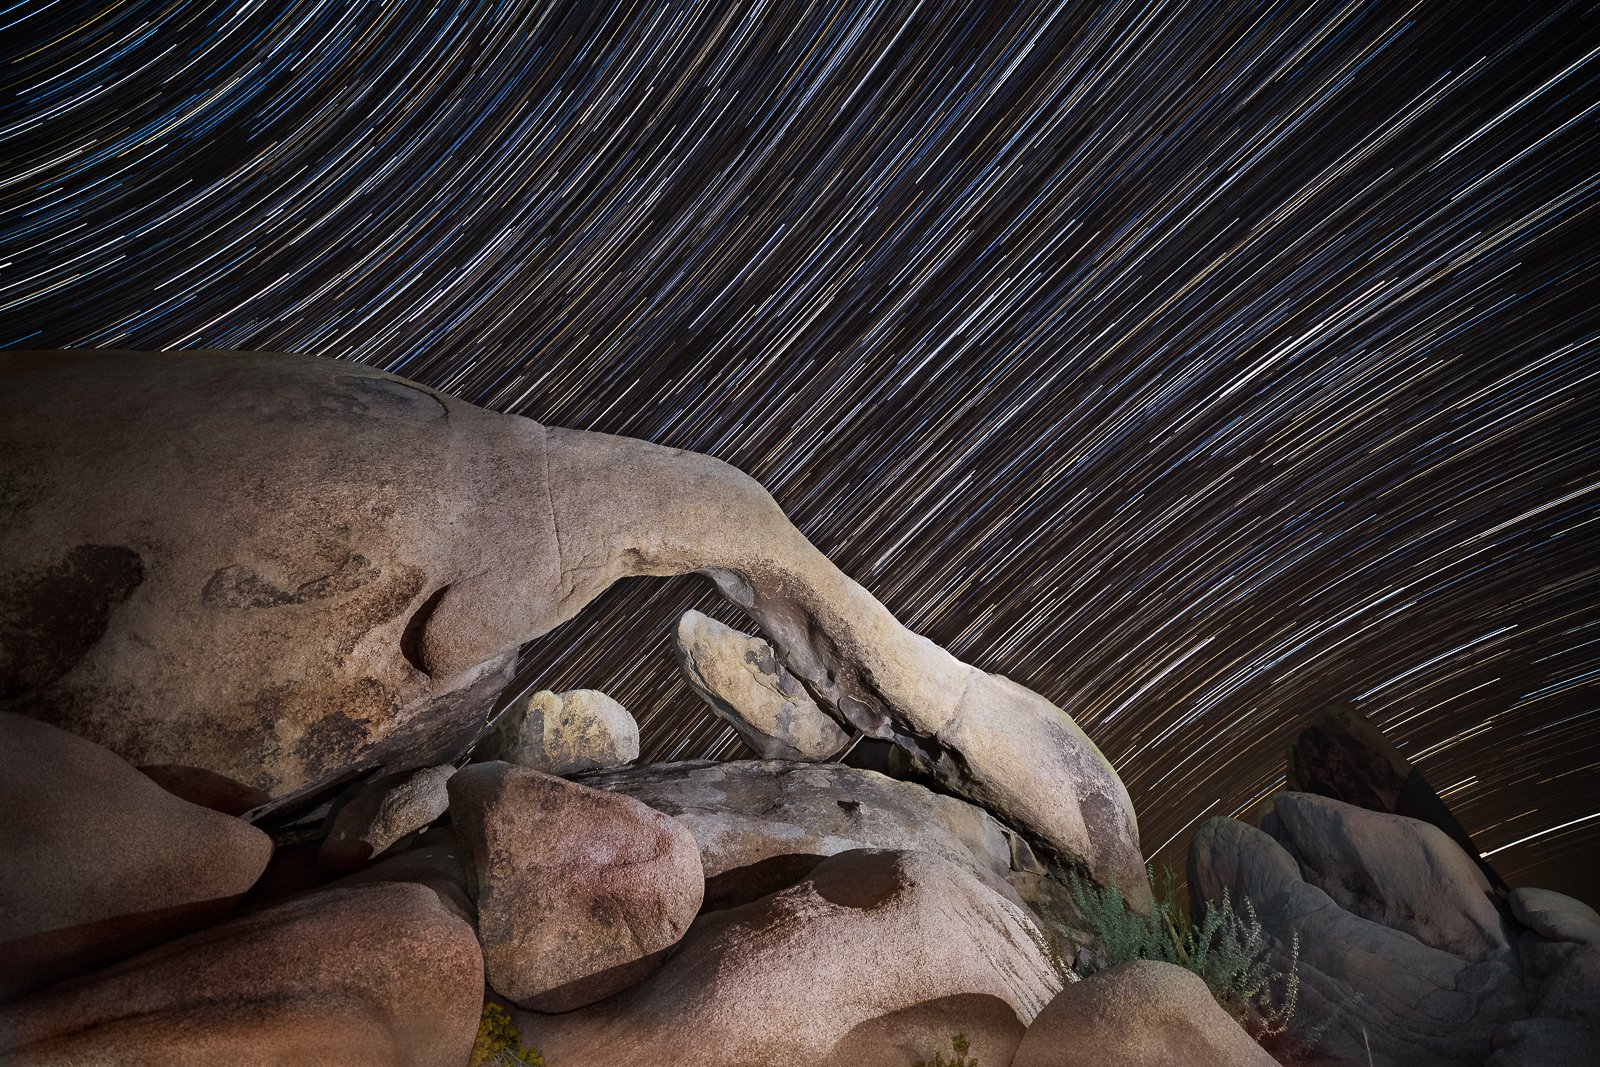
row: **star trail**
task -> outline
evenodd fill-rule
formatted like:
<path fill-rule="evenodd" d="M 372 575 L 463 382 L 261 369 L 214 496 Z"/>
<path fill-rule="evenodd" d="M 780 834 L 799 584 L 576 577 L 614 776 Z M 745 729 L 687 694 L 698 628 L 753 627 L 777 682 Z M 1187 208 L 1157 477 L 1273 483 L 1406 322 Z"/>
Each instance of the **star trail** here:
<path fill-rule="evenodd" d="M 1382 725 L 1443 795 L 1509 881 L 1600 896 L 1600 390 L 1597 386 L 1600 22 L 1591 3 L 614 3 L 21 3 L 0 9 L 0 347 L 252 348 L 300 351 L 368 362 L 506 412 L 713 453 L 761 478 L 807 535 L 910 625 L 974 664 L 1029 684 L 1071 713 L 1120 769 L 1138 809 L 1146 852 L 1180 866 L 1188 828 L 1205 815 L 1246 813 L 1283 782 L 1285 746 L 1305 713 L 1346 698 Z M 702 583 L 628 581 L 527 650 L 516 687 L 604 688 L 640 718 L 648 758 L 732 756 L 740 749 L 675 676 L 668 627 L 690 605 L 738 624 Z"/>

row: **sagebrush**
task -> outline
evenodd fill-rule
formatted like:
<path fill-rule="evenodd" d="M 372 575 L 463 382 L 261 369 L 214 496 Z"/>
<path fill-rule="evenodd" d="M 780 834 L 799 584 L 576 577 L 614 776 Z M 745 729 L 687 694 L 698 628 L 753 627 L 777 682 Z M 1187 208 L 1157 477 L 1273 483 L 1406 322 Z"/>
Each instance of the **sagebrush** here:
<path fill-rule="evenodd" d="M 1156 960 L 1181 966 L 1200 977 L 1223 1008 L 1260 1042 L 1286 1034 L 1299 1002 L 1299 932 L 1293 934 L 1287 958 L 1275 952 L 1249 898 L 1241 898 L 1237 908 L 1226 889 L 1220 901 L 1205 901 L 1199 923 L 1192 922 L 1187 911 L 1177 907 L 1175 880 L 1170 870 L 1163 870 L 1160 880 L 1150 873 L 1154 899 L 1148 915 L 1130 908 L 1115 883 L 1101 887 L 1069 870 L 1066 880 L 1069 896 L 1089 934 L 1086 939 L 1068 935 L 1073 947 L 1072 968 L 1082 978 L 1102 969 L 1136 959 Z M 1307 1046 L 1320 1035 L 1320 1028 L 1300 1039 Z"/>

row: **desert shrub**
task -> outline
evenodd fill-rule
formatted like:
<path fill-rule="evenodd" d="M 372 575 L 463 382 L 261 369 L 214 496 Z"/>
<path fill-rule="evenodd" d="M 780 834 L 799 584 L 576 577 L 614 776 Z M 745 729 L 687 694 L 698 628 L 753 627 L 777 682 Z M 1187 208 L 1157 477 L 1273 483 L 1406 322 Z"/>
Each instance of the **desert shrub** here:
<path fill-rule="evenodd" d="M 939 1053 L 931 1060 L 917 1059 L 913 1067 L 978 1067 L 978 1060 L 969 1057 L 970 1043 L 964 1034 L 958 1033 L 951 1037 L 952 1057 L 947 1059 L 943 1053 Z"/>
<path fill-rule="evenodd" d="M 1205 981 L 1216 1001 L 1258 1040 L 1271 1043 L 1287 1033 L 1299 1001 L 1299 936 L 1295 931 L 1287 957 L 1277 954 L 1247 897 L 1236 907 L 1226 889 L 1220 902 L 1205 901 L 1198 924 L 1191 921 L 1186 910 L 1178 908 L 1175 880 L 1170 870 L 1163 870 L 1161 879 L 1150 876 L 1155 898 L 1147 916 L 1130 908 L 1116 884 L 1100 887 L 1072 870 L 1067 873 L 1068 894 L 1088 934 L 1087 938 L 1073 937 L 1073 968 L 1081 978 L 1113 965 L 1137 959 L 1157 960 L 1187 968 Z M 1302 1038 L 1300 1044 L 1308 1046 L 1320 1035 L 1320 1028 Z"/>
<path fill-rule="evenodd" d="M 469 1061 L 469 1067 L 504 1067 L 515 1064 L 524 1064 L 533 1067 L 545 1067 L 545 1062 L 536 1049 L 523 1044 L 520 1033 L 506 1010 L 497 1003 L 489 1002 L 484 1005 L 477 1034 Z"/>

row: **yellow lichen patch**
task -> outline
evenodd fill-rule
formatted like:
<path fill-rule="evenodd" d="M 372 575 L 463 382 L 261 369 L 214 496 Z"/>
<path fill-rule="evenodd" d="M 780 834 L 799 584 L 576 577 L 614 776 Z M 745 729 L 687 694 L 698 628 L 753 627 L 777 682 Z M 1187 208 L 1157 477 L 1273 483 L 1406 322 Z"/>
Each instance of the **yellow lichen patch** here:
<path fill-rule="evenodd" d="M 534 1067 L 545 1067 L 545 1062 L 536 1049 L 523 1044 L 519 1031 L 507 1012 L 501 1005 L 492 1002 L 484 1004 L 468 1067 L 491 1067 L 508 1064 L 525 1064 Z"/>

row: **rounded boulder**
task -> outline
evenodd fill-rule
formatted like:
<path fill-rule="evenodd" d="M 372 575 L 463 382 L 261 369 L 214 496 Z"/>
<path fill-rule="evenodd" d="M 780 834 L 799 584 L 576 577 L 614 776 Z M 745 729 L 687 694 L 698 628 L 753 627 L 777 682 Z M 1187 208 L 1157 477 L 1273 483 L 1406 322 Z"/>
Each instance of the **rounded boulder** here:
<path fill-rule="evenodd" d="M 456 773 L 448 782 L 452 822 L 478 915 L 478 926 L 490 987 L 513 1003 L 543 1011 L 567 1011 L 616 993 L 648 975 L 689 928 L 702 902 L 705 885 L 700 853 L 692 835 L 676 821 L 628 797 L 597 790 L 522 767 L 494 762 L 474 765 Z"/>

